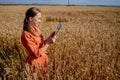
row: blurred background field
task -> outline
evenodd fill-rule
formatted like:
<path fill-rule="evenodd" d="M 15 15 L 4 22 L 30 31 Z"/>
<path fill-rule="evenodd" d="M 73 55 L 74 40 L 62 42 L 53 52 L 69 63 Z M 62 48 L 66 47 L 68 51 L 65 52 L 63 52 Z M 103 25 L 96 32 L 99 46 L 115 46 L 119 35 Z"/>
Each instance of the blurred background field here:
<path fill-rule="evenodd" d="M 120 7 L 97 7 L 77 6 L 34 6 L 42 10 L 42 22 L 39 27 L 42 32 L 44 36 L 44 38 L 47 38 L 52 31 L 56 30 L 56 27 L 59 22 L 61 22 L 63 27 L 62 28 L 57 37 L 56 43 L 50 46 L 48 50 L 49 54 L 49 79 L 52 80 L 119 80 L 120 78 Z M 31 7 L 33 7 L 32 5 L 24 6 L 2 6 L 1 4 L 0 9 L 0 74 L 0 78 L 7 77 L 8 80 L 24 80 L 25 76 L 23 75 L 25 66 L 25 61 L 26 57 L 28 54 L 27 52 L 22 45 L 20 40 L 23 26 L 24 15 L 26 10 Z M 29 77 L 29 75 L 26 76 Z"/>

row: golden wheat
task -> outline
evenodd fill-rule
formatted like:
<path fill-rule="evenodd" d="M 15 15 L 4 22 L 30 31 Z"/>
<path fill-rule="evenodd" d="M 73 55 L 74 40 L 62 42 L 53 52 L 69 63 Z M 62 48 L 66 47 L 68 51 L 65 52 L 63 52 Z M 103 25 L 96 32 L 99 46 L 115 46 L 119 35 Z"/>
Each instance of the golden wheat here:
<path fill-rule="evenodd" d="M 120 78 L 119 73 L 120 75 L 120 8 L 118 7 L 89 7 L 83 6 L 85 7 L 75 6 L 34 6 L 41 9 L 43 18 L 40 28 L 45 38 L 53 31 L 56 29 L 56 25 L 60 22 L 62 22 L 62 26 L 63 26 L 60 32 L 57 37 L 56 43 L 50 46 L 48 50 L 49 54 L 49 80 L 119 80 Z M 24 80 L 25 78 L 28 80 L 36 80 L 36 74 L 32 74 L 28 73 L 30 72 L 29 68 L 25 68 L 25 61 L 26 57 L 28 54 L 27 52 L 22 45 L 20 39 L 22 31 L 23 22 L 25 11 L 32 6 L 2 6 L 1 4 L 0 9 L 0 42 L 0 78 L 6 78 L 9 80 Z"/>

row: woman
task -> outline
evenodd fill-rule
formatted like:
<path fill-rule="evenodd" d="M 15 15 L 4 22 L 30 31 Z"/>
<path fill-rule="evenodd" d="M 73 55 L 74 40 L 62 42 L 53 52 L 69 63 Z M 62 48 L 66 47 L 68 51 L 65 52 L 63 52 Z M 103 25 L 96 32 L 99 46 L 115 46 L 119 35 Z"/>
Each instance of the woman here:
<path fill-rule="evenodd" d="M 55 37 L 54 33 L 56 32 L 54 32 L 45 40 L 44 40 L 41 32 L 38 27 L 39 25 L 40 22 L 41 24 L 41 11 L 38 9 L 34 7 L 31 8 L 26 11 L 26 13 L 23 26 L 23 32 L 21 38 L 22 43 L 24 47 L 28 50 L 29 54 L 26 60 L 26 62 L 32 66 L 32 72 L 40 71 L 38 72 L 42 75 L 43 75 L 47 73 L 46 70 L 48 63 L 48 52 L 46 51 L 48 47 L 51 43 L 55 42 Z"/>

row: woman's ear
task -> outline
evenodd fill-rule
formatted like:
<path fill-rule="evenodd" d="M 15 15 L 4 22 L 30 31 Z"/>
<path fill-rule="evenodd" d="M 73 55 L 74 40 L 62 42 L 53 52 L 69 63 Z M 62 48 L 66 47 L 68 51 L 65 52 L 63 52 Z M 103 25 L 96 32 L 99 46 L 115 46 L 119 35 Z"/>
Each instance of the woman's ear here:
<path fill-rule="evenodd" d="M 30 23 L 33 19 L 32 17 L 29 17 L 29 18 Z"/>

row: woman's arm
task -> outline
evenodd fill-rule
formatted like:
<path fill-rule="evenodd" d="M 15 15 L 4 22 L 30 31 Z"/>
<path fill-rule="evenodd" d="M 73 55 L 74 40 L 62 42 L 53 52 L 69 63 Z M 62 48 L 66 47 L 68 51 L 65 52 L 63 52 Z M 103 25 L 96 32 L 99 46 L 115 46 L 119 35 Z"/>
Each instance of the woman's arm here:
<path fill-rule="evenodd" d="M 35 57 L 40 57 L 40 53 L 41 54 L 39 46 L 36 45 L 36 43 L 29 33 L 23 33 L 21 39 L 23 45 L 29 52 L 29 53 Z"/>
<path fill-rule="evenodd" d="M 40 50 L 41 50 L 41 53 L 44 53 L 46 51 L 50 44 L 54 43 L 56 39 L 56 36 L 51 36 L 51 35 L 45 40 L 44 45 L 45 46 L 42 46 Z"/>

